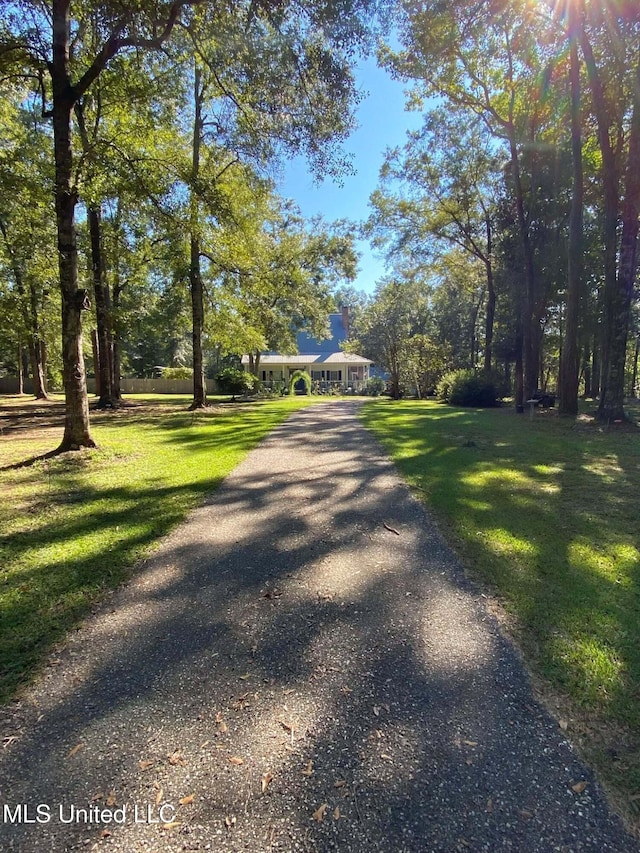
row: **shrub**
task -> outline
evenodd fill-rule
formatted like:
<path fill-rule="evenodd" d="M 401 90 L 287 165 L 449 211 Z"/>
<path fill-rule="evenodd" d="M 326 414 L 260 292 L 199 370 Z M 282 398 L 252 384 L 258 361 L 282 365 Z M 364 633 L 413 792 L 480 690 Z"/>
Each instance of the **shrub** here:
<path fill-rule="evenodd" d="M 191 380 L 193 377 L 193 371 L 191 367 L 186 367 L 183 366 L 179 367 L 163 367 L 161 375 L 163 379 L 180 380 Z"/>
<path fill-rule="evenodd" d="M 492 407 L 498 405 L 501 395 L 499 387 L 494 376 L 480 371 L 468 370 L 459 370 L 444 375 L 438 386 L 438 396 L 446 402 L 458 406 Z"/>
<path fill-rule="evenodd" d="M 226 393 L 234 396 L 253 392 L 256 384 L 259 380 L 251 374 L 241 369 L 231 367 L 227 367 L 217 374 L 216 379 L 222 393 Z"/>
<path fill-rule="evenodd" d="M 375 397 L 380 396 L 385 391 L 386 385 L 385 381 L 380 376 L 373 376 L 368 379 L 365 386 L 365 393 L 370 396 Z"/>

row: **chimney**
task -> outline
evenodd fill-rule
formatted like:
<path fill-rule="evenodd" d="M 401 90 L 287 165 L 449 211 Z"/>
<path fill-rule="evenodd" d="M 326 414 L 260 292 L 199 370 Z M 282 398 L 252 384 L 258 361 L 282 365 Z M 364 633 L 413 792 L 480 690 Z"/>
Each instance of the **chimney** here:
<path fill-rule="evenodd" d="M 349 338 L 349 311 L 348 306 L 344 305 L 341 308 L 342 318 L 342 322 L 345 332 L 345 338 Z"/>

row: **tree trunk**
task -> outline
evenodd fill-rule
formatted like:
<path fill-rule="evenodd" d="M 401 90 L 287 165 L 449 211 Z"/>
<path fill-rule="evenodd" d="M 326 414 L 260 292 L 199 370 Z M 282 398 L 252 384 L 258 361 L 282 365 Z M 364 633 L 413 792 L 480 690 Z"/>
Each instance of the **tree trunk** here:
<path fill-rule="evenodd" d="M 101 380 L 99 366 L 100 361 L 99 344 L 99 339 L 97 330 L 93 329 L 91 335 L 94 366 L 95 388 L 95 393 L 99 398 L 101 391 Z"/>
<path fill-rule="evenodd" d="M 583 394 L 585 399 L 593 397 L 592 380 L 592 367 L 591 354 L 588 342 L 584 345 L 582 373 L 584 382 L 584 390 Z"/>
<path fill-rule="evenodd" d="M 517 216 L 525 271 L 525 294 L 522 303 L 522 346 L 524 361 L 522 373 L 522 401 L 529 398 L 536 389 L 538 376 L 539 362 L 533 335 L 535 279 L 533 254 L 525 212 L 524 197 L 517 146 L 514 127 L 509 126 L 509 141 L 511 161 L 516 197 Z"/>
<path fill-rule="evenodd" d="M 189 272 L 192 309 L 193 335 L 193 383 L 194 391 L 191 409 L 207 407 L 206 386 L 204 371 L 203 344 L 204 330 L 204 297 L 201 273 L 199 230 L 199 205 L 197 195 L 197 184 L 200 168 L 200 150 L 203 127 L 202 111 L 204 94 L 200 70 L 196 65 L 194 77 L 194 117 L 192 151 L 191 194 L 190 249 L 190 267 Z"/>
<path fill-rule="evenodd" d="M 619 267 L 615 291 L 611 292 L 609 302 L 609 341 L 605 368 L 604 385 L 599 408 L 599 418 L 607 422 L 624 418 L 624 385 L 627 342 L 636 272 L 638 232 L 640 209 L 640 56 L 636 68 L 632 115 L 622 211 L 622 233 L 619 256 Z"/>
<path fill-rule="evenodd" d="M 109 290 L 106 282 L 102 235 L 101 211 L 99 205 L 91 204 L 86 208 L 90 234 L 92 275 L 96 314 L 98 362 L 95 369 L 99 400 L 98 404 L 100 408 L 110 408 L 114 406 L 113 387 L 113 366 L 111 320 L 111 302 Z"/>
<path fill-rule="evenodd" d="M 65 421 L 62 441 L 58 449 L 60 452 L 96 446 L 90 434 L 89 414 L 82 341 L 81 313 L 88 305 L 86 292 L 78 289 L 77 251 L 75 225 L 76 194 L 72 184 L 71 113 L 74 99 L 68 71 L 70 30 L 69 23 L 69 0 L 53 0 L 53 60 L 51 66 L 53 94 L 53 128 L 55 163 L 55 202 L 57 229 L 59 270 L 62 301 L 62 354 L 65 397 Z"/>
<path fill-rule="evenodd" d="M 125 286 L 121 281 L 120 274 L 120 244 L 119 240 L 121 217 L 120 199 L 118 202 L 114 221 L 115 239 L 115 248 L 112 269 L 113 281 L 112 324 L 112 351 L 113 357 L 112 393 L 114 401 L 119 402 L 122 398 L 120 378 L 121 374 L 121 326 L 119 318 L 120 299 Z"/>
<path fill-rule="evenodd" d="M 636 341 L 634 351 L 634 357 L 630 390 L 629 392 L 629 396 L 636 397 L 638 396 L 637 392 L 638 364 L 640 356 L 640 333 L 636 337 Z"/>
<path fill-rule="evenodd" d="M 597 333 L 594 337 L 592 353 L 592 369 L 591 386 L 592 396 L 594 399 L 599 397 L 601 385 L 601 346 Z"/>
<path fill-rule="evenodd" d="M 24 393 L 24 382 L 23 359 L 23 350 L 21 345 L 18 345 L 17 352 L 17 367 L 18 389 L 18 395 L 22 396 Z"/>
<path fill-rule="evenodd" d="M 41 343 L 39 339 L 31 334 L 28 346 L 33 388 L 33 394 L 36 399 L 48 399 L 46 388 L 45 376 L 43 371 Z"/>
<path fill-rule="evenodd" d="M 580 67 L 575 32 L 571 31 L 570 39 L 571 136 L 572 140 L 573 187 L 569 229 L 568 252 L 568 278 L 564 341 L 560 366 L 559 401 L 559 414 L 576 418 L 578 412 L 578 332 L 582 271 L 583 197 L 584 199 L 581 131 L 581 112 Z"/>
<path fill-rule="evenodd" d="M 492 230 L 490 217 L 487 214 L 486 221 L 487 253 L 485 260 L 485 264 L 487 284 L 487 300 L 485 324 L 485 340 L 483 366 L 485 372 L 491 371 L 494 319 L 495 321 L 496 299 L 492 259 Z"/>
<path fill-rule="evenodd" d="M 516 413 L 524 413 L 524 403 L 525 399 L 524 386 L 523 353 L 523 345 L 522 322 L 518 319 L 516 334 L 516 347 L 514 371 L 515 374 L 514 379 L 515 385 L 514 392 Z"/>

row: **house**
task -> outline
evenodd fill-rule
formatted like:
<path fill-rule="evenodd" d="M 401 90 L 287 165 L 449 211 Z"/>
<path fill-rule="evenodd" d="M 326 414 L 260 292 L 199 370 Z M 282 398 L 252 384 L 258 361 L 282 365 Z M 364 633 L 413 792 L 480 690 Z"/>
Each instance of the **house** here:
<path fill-rule="evenodd" d="M 339 345 L 348 338 L 349 328 L 348 308 L 344 306 L 340 313 L 329 314 L 330 338 L 323 340 L 314 339 L 305 332 L 298 333 L 296 341 L 298 350 L 296 354 L 265 353 L 260 356 L 257 373 L 259 378 L 270 387 L 276 386 L 280 383 L 288 384 L 292 375 L 299 370 L 306 370 L 311 376 L 314 389 L 320 392 L 332 390 L 350 390 L 354 392 L 361 391 L 369 377 L 370 360 L 358 355 L 341 351 Z M 242 365 L 245 370 L 250 370 L 250 359 L 248 355 L 242 355 Z"/>

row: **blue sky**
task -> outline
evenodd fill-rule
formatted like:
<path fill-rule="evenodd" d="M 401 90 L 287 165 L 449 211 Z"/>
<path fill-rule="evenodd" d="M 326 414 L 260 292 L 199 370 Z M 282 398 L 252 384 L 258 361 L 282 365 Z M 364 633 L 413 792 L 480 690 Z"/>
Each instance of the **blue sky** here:
<path fill-rule="evenodd" d="M 344 218 L 361 221 L 367 218 L 369 196 L 376 187 L 386 148 L 403 144 L 407 129 L 417 128 L 422 123 L 420 114 L 404 111 L 403 85 L 395 81 L 383 70 L 377 67 L 373 57 L 361 64 L 357 76 L 359 87 L 367 94 L 359 105 L 357 116 L 359 126 L 344 145 L 345 151 L 354 154 L 355 175 L 345 177 L 341 186 L 328 179 L 316 186 L 303 158 L 294 159 L 285 167 L 283 180 L 279 183 L 279 192 L 284 196 L 295 200 L 305 216 L 320 214 L 328 221 Z M 359 276 L 353 284 L 358 289 L 372 292 L 376 281 L 384 274 L 384 262 L 377 257 L 366 241 L 360 241 L 357 248 L 361 255 Z"/>

